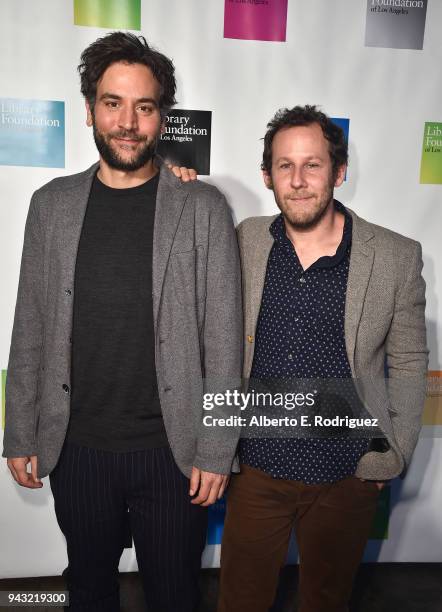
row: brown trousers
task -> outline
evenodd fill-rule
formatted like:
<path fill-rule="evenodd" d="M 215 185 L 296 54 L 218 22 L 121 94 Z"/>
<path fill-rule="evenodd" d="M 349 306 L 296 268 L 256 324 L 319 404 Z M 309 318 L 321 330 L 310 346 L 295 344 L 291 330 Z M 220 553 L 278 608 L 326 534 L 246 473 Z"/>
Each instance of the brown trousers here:
<path fill-rule="evenodd" d="M 294 527 L 299 551 L 299 577 L 298 612 L 347 612 L 354 576 L 362 557 L 376 508 L 379 491 L 375 483 L 350 477 L 332 484 L 308 485 L 301 482 L 276 479 L 257 469 L 242 464 L 240 474 L 232 476 L 227 497 L 227 510 L 221 552 L 220 594 L 217 612 L 268 612 L 274 601 L 280 569 L 285 563 L 291 531 Z"/>

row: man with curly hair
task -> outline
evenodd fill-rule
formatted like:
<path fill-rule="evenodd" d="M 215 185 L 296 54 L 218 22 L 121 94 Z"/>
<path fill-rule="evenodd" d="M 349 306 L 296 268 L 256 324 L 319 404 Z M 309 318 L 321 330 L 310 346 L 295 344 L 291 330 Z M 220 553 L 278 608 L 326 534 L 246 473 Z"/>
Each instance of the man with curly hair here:
<path fill-rule="evenodd" d="M 426 388 L 427 352 L 424 314 L 425 294 L 420 243 L 368 222 L 334 199 L 334 189 L 344 182 L 347 164 L 347 144 L 341 129 L 315 106 L 298 106 L 276 112 L 265 135 L 262 168 L 265 185 L 272 190 L 280 215 L 247 218 L 237 227 L 243 278 L 244 330 L 244 379 L 252 384 L 263 383 L 272 388 L 282 385 L 297 387 L 314 394 L 315 404 L 299 411 L 307 424 L 284 428 L 278 436 L 247 437 L 247 427 L 239 444 L 240 473 L 232 476 L 227 495 L 227 510 L 222 544 L 219 612 L 267 612 L 274 600 L 280 569 L 285 563 L 291 532 L 295 531 L 299 554 L 298 612 L 346 612 L 353 579 L 369 535 L 379 493 L 387 481 L 406 472 L 418 438 Z M 320 426 L 325 422 L 361 416 L 359 430 Z"/>
<path fill-rule="evenodd" d="M 28 214 L 7 379 L 4 453 L 14 479 L 23 487 L 41 488 L 41 478 L 49 474 L 57 519 L 66 538 L 69 565 L 66 573 L 72 611 L 119 611 L 118 563 L 130 532 L 132 536 L 148 608 L 157 612 L 192 612 L 197 608 L 200 565 L 206 537 L 207 507 L 223 495 L 231 469 L 237 441 L 235 431 L 215 442 L 202 426 L 203 392 L 209 380 L 236 380 L 240 375 L 242 321 L 238 248 L 231 215 L 223 195 L 214 187 L 197 181 L 184 185 L 154 154 L 167 112 L 176 100 L 173 62 L 133 34 L 114 32 L 92 43 L 83 53 L 80 67 L 81 89 L 86 101 L 87 123 L 92 129 L 100 160 L 85 172 L 53 180 L 34 193 Z"/>

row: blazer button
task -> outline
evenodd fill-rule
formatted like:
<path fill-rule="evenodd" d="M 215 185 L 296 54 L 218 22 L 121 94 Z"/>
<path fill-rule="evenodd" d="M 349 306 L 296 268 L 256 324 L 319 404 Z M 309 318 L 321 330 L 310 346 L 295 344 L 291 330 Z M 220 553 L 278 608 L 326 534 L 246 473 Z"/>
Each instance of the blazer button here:
<path fill-rule="evenodd" d="M 65 294 L 69 296 L 70 296 L 72 292 L 71 291 L 70 289 L 65 289 Z"/>
<path fill-rule="evenodd" d="M 253 341 L 253 337 L 252 335 L 248 335 L 247 337 L 247 341 L 250 343 L 254 342 Z"/>
<path fill-rule="evenodd" d="M 70 390 L 69 386 L 65 384 L 63 384 L 62 388 L 65 393 L 68 394 L 69 394 Z"/>
<path fill-rule="evenodd" d="M 164 392 L 168 392 L 172 390 L 171 387 L 165 387 L 164 390 Z"/>

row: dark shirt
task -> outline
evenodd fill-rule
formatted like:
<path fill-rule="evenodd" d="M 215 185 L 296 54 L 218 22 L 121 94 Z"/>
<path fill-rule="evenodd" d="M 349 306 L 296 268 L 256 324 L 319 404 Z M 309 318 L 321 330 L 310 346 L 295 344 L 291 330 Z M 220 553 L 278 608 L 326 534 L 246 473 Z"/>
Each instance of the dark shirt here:
<path fill-rule="evenodd" d="M 72 382 L 71 415 L 68 433 L 69 440 L 89 447 L 117 451 L 135 450 L 168 445 L 161 412 L 156 379 L 152 292 L 152 267 L 153 233 L 158 175 L 142 185 L 126 189 L 114 189 L 104 185 L 96 176 L 93 182 L 80 238 L 75 273 L 72 343 Z"/>
<path fill-rule="evenodd" d="M 351 248 L 352 218 L 342 205 L 335 200 L 335 208 L 345 215 L 343 236 L 335 255 L 321 257 L 304 271 L 292 244 L 286 235 L 283 215 L 277 217 L 270 227 L 274 242 L 269 256 L 257 329 L 251 379 L 267 380 L 352 378 L 346 351 L 344 331 L 345 301 Z M 333 482 L 354 474 L 359 459 L 367 451 L 369 442 L 366 438 L 350 438 L 345 436 L 320 438 L 243 438 L 240 443 L 240 462 L 262 470 L 277 478 L 302 481 L 307 484 Z"/>

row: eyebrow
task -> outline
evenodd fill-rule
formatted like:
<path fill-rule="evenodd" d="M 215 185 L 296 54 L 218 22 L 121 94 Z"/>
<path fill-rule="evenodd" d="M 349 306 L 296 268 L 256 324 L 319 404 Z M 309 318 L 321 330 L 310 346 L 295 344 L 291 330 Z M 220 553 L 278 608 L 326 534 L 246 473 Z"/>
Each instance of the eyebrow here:
<path fill-rule="evenodd" d="M 123 100 L 122 96 L 109 92 L 105 92 L 100 96 L 100 100 L 106 99 Z M 148 97 L 144 97 L 136 100 L 136 103 L 150 103 L 157 107 L 159 106 L 157 101 L 155 99 Z"/>
<path fill-rule="evenodd" d="M 304 159 L 304 161 L 308 161 L 315 160 L 323 161 L 323 159 L 321 156 L 317 155 L 307 155 Z M 281 156 L 275 160 L 277 163 L 283 161 L 287 161 L 291 162 L 292 161 L 289 157 L 283 156 Z"/>

